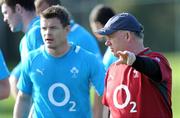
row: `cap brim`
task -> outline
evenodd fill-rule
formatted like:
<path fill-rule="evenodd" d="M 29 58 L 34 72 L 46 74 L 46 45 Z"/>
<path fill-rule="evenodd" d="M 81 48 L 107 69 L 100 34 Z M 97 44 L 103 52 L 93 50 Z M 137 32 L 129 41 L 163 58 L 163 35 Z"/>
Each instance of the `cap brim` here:
<path fill-rule="evenodd" d="M 100 28 L 102 29 L 99 29 L 95 32 L 101 35 L 108 35 L 114 33 L 112 32 L 116 32 L 114 30 L 105 28 Z"/>

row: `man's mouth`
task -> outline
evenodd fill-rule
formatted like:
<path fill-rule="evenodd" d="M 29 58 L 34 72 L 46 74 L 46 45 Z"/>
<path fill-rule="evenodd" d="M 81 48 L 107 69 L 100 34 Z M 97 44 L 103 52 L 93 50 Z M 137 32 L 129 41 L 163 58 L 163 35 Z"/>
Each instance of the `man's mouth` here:
<path fill-rule="evenodd" d="M 47 38 L 49 39 L 44 39 L 47 41 L 53 41 L 53 39 Z"/>
<path fill-rule="evenodd" d="M 44 40 L 47 42 L 52 42 L 54 40 L 52 39 L 48 38 Z"/>

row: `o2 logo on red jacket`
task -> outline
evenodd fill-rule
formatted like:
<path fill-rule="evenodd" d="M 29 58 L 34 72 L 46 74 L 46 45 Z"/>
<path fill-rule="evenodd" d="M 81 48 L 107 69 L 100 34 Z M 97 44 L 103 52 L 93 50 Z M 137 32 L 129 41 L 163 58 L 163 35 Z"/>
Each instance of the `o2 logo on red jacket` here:
<path fill-rule="evenodd" d="M 133 105 L 130 111 L 130 113 L 134 113 L 137 112 L 136 107 L 136 102 L 132 101 L 130 101 L 131 97 L 130 91 L 129 90 L 127 86 L 122 84 L 122 85 L 117 86 L 115 90 L 114 89 L 113 98 L 113 102 L 115 107 L 119 109 L 123 109 L 128 106 L 128 104 L 132 105 L 131 104 Z M 118 98 L 117 100 L 118 96 L 118 92 L 124 90 L 126 94 L 126 98 L 124 102 L 125 103 L 119 104 L 118 102 Z"/>

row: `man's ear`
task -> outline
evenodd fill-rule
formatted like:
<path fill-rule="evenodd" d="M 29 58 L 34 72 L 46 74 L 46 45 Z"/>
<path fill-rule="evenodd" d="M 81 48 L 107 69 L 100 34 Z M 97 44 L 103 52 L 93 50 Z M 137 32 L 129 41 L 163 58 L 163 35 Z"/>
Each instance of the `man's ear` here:
<path fill-rule="evenodd" d="M 124 37 L 128 40 L 130 40 L 131 36 L 131 32 L 129 31 L 126 32 L 126 37 Z"/>
<path fill-rule="evenodd" d="M 69 25 L 65 27 L 66 32 L 70 32 L 70 25 Z"/>
<path fill-rule="evenodd" d="M 15 9 L 16 12 L 21 14 L 22 12 L 22 6 L 20 4 L 16 4 Z"/>

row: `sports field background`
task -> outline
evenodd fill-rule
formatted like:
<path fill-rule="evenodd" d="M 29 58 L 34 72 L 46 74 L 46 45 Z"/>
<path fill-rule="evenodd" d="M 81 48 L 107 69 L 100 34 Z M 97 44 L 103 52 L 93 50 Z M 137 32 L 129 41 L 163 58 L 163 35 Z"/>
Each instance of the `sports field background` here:
<path fill-rule="evenodd" d="M 180 101 L 179 103 L 180 97 L 180 93 L 179 95 L 180 91 L 180 53 L 167 53 L 164 55 L 166 55 L 171 65 L 173 74 L 173 78 L 172 97 L 173 113 L 173 117 L 176 118 L 180 118 Z M 12 114 L 13 110 L 14 101 L 10 96 L 10 98 L 6 100 L 0 101 L 0 118 L 12 118 Z"/>

